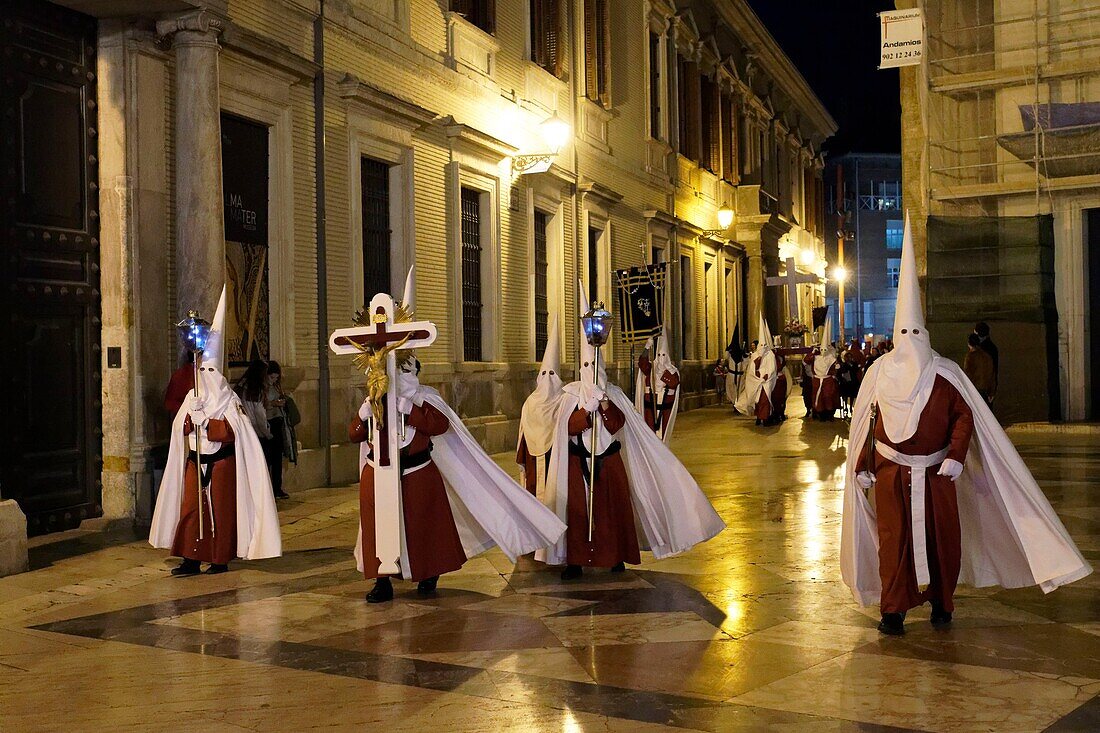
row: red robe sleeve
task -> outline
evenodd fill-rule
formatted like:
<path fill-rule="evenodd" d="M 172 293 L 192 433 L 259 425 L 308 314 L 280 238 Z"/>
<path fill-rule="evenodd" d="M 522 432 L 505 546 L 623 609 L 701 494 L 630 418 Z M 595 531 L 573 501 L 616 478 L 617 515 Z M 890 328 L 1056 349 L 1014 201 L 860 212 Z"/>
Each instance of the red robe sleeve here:
<path fill-rule="evenodd" d="M 421 406 L 414 406 L 407 418 L 407 424 L 416 429 L 418 433 L 428 436 L 436 436 L 445 433 L 450 427 L 450 423 L 446 415 L 428 403 L 425 403 Z"/>
<path fill-rule="evenodd" d="M 366 423 L 359 418 L 358 413 L 349 426 L 349 440 L 353 443 L 357 444 L 366 441 L 370 438 Z"/>
<path fill-rule="evenodd" d="M 522 466 L 526 466 L 527 461 L 530 456 L 525 437 L 521 435 L 520 438 L 517 450 L 516 459 L 515 458 L 516 463 Z"/>
<path fill-rule="evenodd" d="M 230 443 L 234 442 L 235 438 L 232 428 L 227 420 L 211 419 L 207 421 L 203 434 L 203 437 L 208 440 L 223 443 Z M 183 430 L 185 436 L 190 435 L 194 430 L 194 426 L 189 414 L 185 419 Z"/>
<path fill-rule="evenodd" d="M 957 389 L 952 388 L 953 393 L 950 408 L 951 422 L 948 458 L 964 463 L 973 431 L 973 415 L 971 409 Z"/>

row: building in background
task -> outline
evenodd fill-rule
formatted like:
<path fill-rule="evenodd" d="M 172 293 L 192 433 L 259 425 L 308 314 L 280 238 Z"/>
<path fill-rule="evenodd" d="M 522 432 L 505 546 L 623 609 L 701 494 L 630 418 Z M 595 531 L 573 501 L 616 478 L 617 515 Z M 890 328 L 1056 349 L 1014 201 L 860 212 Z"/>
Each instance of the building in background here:
<path fill-rule="evenodd" d="M 994 410 L 1003 420 L 1100 419 L 1100 217 L 1100 40 L 1100 1 L 1065 3 L 1026 0 L 922 1 L 927 31 L 926 63 L 901 71 L 904 198 L 914 218 L 919 267 L 926 270 L 926 306 L 934 345 L 943 355 L 962 360 L 967 335 L 977 320 L 988 321 L 1000 350 L 1000 388 Z M 899 0 L 898 7 L 916 7 L 913 1 Z"/>
<path fill-rule="evenodd" d="M 828 158 L 825 172 L 827 217 L 833 236 L 826 237 L 827 261 L 837 263 L 838 245 L 835 233 L 842 227 L 836 216 L 837 168 L 841 169 L 844 190 L 842 211 L 848 212 L 843 225 L 852 237 L 846 241 L 844 263 L 848 276 L 845 285 L 845 333 L 847 340 L 856 339 L 866 342 L 877 342 L 892 334 L 904 221 L 904 211 L 901 193 L 901 155 L 885 153 L 849 153 Z M 835 335 L 839 333 L 838 283 L 830 281 L 827 287 L 827 301 Z"/>
<path fill-rule="evenodd" d="M 20 501 L 33 534 L 70 527 L 89 517 L 146 519 L 152 507 L 157 450 L 167 442 L 170 422 L 160 398 L 180 355 L 172 326 L 189 307 L 210 313 L 223 282 L 229 283 L 229 351 L 233 366 L 257 357 L 277 360 L 302 412 L 299 463 L 286 476 L 290 488 L 354 480 L 358 451 L 345 443 L 346 421 L 360 403 L 362 377 L 349 361 L 328 356 L 327 337 L 379 290 L 400 291 L 408 266 L 418 266 L 418 314 L 439 324 L 440 339 L 423 354 L 422 380 L 439 388 L 491 450 L 510 449 L 553 314 L 559 314 L 566 360 L 576 355 L 576 282 L 615 307 L 612 270 L 659 260 L 671 263 L 666 319 L 683 369 L 686 407 L 713 400 L 706 376 L 735 330 L 754 336 L 757 312 L 765 311 L 774 331 L 788 315 L 783 288 L 765 286 L 791 256 L 802 273 L 824 274 L 822 144 L 836 124 L 744 1 L 594 0 L 60 0 L 7 2 L 0 57 L 0 121 L 17 164 L 4 172 L 2 304 L 12 333 L 0 387 L 19 398 L 0 471 L 0 495 Z M 631 350 L 614 343 L 607 351 L 611 373 L 629 383 Z M 797 306 L 803 321 L 824 298 L 822 284 L 803 284 Z M 717 224 L 722 207 L 733 213 L 729 228 Z"/>

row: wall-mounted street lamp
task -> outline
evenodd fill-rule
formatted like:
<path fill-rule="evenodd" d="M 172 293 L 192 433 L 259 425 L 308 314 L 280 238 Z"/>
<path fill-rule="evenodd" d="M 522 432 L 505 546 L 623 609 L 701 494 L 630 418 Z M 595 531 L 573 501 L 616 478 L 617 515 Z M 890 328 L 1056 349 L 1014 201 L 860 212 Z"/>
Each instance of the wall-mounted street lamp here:
<path fill-rule="evenodd" d="M 815 265 L 817 261 L 817 253 L 812 249 L 806 248 L 801 250 L 800 255 L 801 263 L 807 267 Z"/>
<path fill-rule="evenodd" d="M 707 237 L 711 237 L 725 234 L 732 224 L 734 217 L 734 211 L 727 206 L 722 206 L 717 213 L 717 217 L 719 228 L 715 229 L 703 229 L 700 236 Z"/>
<path fill-rule="evenodd" d="M 512 161 L 512 172 L 518 175 L 543 172 L 549 169 L 554 159 L 567 141 L 571 133 L 570 125 L 559 117 L 556 112 L 552 116 L 543 121 L 539 127 L 540 134 L 549 149 L 547 152 L 513 156 Z"/>
<path fill-rule="evenodd" d="M 831 275 L 831 279 L 836 282 L 841 283 L 845 282 L 848 277 L 848 271 L 842 266 L 838 265 L 833 268 Z"/>

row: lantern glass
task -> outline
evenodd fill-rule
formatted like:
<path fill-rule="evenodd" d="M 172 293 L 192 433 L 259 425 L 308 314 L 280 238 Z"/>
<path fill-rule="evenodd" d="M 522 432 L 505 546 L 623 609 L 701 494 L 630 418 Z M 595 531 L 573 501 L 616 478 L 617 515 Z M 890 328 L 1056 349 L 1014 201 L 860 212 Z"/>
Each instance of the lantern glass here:
<path fill-rule="evenodd" d="M 732 224 L 734 217 L 734 211 L 728 207 L 724 206 L 718 210 L 717 215 L 718 222 L 721 229 L 728 229 Z"/>
<path fill-rule="evenodd" d="M 608 341 L 612 326 L 612 315 L 604 307 L 602 303 L 596 303 L 589 312 L 582 316 L 582 325 L 587 343 L 595 347 L 601 347 Z"/>
<path fill-rule="evenodd" d="M 556 115 L 556 113 L 549 118 L 543 121 L 540 126 L 540 130 L 542 137 L 553 153 L 559 152 L 567 141 L 571 131 L 569 124 Z"/>
<path fill-rule="evenodd" d="M 196 311 L 190 311 L 185 319 L 176 324 L 183 345 L 192 353 L 200 353 L 205 351 L 210 335 L 210 323 L 200 317 Z"/>

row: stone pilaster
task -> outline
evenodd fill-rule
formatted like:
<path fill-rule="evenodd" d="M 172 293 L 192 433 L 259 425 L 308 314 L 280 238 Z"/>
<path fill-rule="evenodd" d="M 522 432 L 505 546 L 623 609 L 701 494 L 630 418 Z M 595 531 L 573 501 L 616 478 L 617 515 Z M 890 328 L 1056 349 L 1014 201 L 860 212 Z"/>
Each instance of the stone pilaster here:
<path fill-rule="evenodd" d="M 175 59 L 175 145 L 177 310 L 182 314 L 189 308 L 196 308 L 211 318 L 225 280 L 225 262 L 220 125 L 219 74 L 219 36 L 223 27 L 223 20 L 205 9 L 158 21 L 157 33 L 170 39 Z"/>

